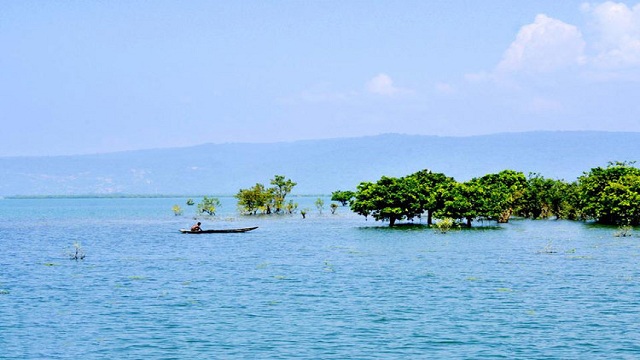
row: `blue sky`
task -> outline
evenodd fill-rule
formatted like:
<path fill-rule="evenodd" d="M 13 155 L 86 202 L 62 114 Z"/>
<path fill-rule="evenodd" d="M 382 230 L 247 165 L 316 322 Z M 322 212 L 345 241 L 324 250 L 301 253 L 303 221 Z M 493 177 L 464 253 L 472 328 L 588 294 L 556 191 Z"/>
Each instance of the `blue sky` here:
<path fill-rule="evenodd" d="M 397 133 L 452 136 L 543 130 L 579 130 L 640 131 L 640 1 L 590 2 L 570 0 L 314 1 L 23 1 L 0 2 L 0 156 L 67 155 L 232 142 L 273 142 Z"/>

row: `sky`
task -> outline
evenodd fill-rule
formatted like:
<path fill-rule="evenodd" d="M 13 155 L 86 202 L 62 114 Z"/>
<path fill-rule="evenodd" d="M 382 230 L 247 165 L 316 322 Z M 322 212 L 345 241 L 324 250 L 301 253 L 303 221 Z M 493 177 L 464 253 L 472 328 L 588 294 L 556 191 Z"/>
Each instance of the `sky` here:
<path fill-rule="evenodd" d="M 640 131 L 640 2 L 636 1 L 500 0 L 360 1 L 345 0 L 301 1 L 56 1 L 0 0 L 0 156 L 74 155 L 157 148 L 183 147 L 208 143 L 253 142 L 262 143 L 375 135 L 389 133 L 448 136 L 468 136 L 508 132 L 539 131 Z"/>

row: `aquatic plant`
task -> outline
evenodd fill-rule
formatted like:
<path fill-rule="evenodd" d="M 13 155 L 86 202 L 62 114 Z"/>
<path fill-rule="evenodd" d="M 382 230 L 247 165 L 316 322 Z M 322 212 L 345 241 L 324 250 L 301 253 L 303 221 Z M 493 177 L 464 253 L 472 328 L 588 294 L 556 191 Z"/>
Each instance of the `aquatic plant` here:
<path fill-rule="evenodd" d="M 338 207 L 338 204 L 334 203 L 331 203 L 330 206 L 331 214 L 335 214 L 336 211 Z"/>
<path fill-rule="evenodd" d="M 539 254 L 552 254 L 557 253 L 557 252 L 553 246 L 553 244 L 551 240 L 545 246 L 542 250 L 538 251 Z"/>
<path fill-rule="evenodd" d="M 70 259 L 73 260 L 82 260 L 85 258 L 85 254 L 84 251 L 81 246 L 78 242 L 76 242 L 73 244 L 74 248 L 74 252 L 70 254 Z"/>
<path fill-rule="evenodd" d="M 219 199 L 215 197 L 204 196 L 202 201 L 197 205 L 197 213 L 200 214 L 205 213 L 211 216 L 215 216 L 217 209 L 222 205 Z"/>
<path fill-rule="evenodd" d="M 628 237 L 632 236 L 632 233 L 633 227 L 629 225 L 623 225 L 625 226 L 620 226 L 616 232 L 614 234 L 615 237 Z"/>
<path fill-rule="evenodd" d="M 183 210 L 180 206 L 176 204 L 177 205 L 173 205 L 172 210 L 173 211 L 175 216 L 179 216 L 183 214 Z"/>
<path fill-rule="evenodd" d="M 322 198 L 318 197 L 315 202 L 315 205 L 318 210 L 321 215 L 324 208 L 324 200 Z"/>
<path fill-rule="evenodd" d="M 436 230 L 443 234 L 447 233 L 455 224 L 455 223 L 454 219 L 450 218 L 445 218 L 436 222 L 435 225 Z"/>
<path fill-rule="evenodd" d="M 285 210 L 288 214 L 292 214 L 295 213 L 298 207 L 298 203 L 293 202 L 293 200 L 289 200 L 289 201 L 285 206 Z"/>

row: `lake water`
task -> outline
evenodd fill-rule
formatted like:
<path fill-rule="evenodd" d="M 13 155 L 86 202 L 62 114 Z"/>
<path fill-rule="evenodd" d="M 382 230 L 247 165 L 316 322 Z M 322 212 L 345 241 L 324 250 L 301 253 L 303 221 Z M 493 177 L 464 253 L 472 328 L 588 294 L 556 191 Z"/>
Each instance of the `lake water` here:
<path fill-rule="evenodd" d="M 315 198 L 298 198 L 301 208 L 310 208 L 308 216 L 241 217 L 235 214 L 234 198 L 224 198 L 218 218 L 203 221 L 203 228 L 259 226 L 258 230 L 242 234 L 187 235 L 177 231 L 192 224 L 194 208 L 184 205 L 186 199 L 38 199 L 0 200 L 0 359 L 255 359 L 262 358 L 357 359 L 402 358 L 590 358 L 640 358 L 640 238 L 613 236 L 615 229 L 575 222 L 515 220 L 498 228 L 488 226 L 442 234 L 418 226 L 391 230 L 379 223 L 356 216 L 343 207 L 333 216 L 327 208 L 321 216 L 313 204 Z M 68 259 L 78 241 L 87 255 L 81 262 Z M 170 209 L 174 203 L 185 207 L 185 216 L 174 216 Z"/>

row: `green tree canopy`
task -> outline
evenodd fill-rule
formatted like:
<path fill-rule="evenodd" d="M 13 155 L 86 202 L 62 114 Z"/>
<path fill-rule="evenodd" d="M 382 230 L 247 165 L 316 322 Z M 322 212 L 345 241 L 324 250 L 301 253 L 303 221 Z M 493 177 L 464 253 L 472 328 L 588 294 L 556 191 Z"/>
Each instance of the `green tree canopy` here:
<path fill-rule="evenodd" d="M 297 204 L 285 202 L 285 198 L 292 190 L 296 183 L 282 175 L 275 175 L 271 182 L 272 187 L 266 188 L 263 184 L 257 183 L 253 187 L 246 189 L 240 189 L 235 196 L 238 200 L 238 208 L 241 213 L 248 215 L 254 215 L 260 212 L 266 214 L 286 212 L 291 213 L 297 208 Z"/>
<path fill-rule="evenodd" d="M 473 219 L 481 218 L 503 222 L 507 222 L 523 193 L 526 183 L 526 177 L 522 173 L 511 170 L 505 170 L 499 173 L 491 174 L 462 183 L 456 183 L 448 188 L 443 194 L 444 206 L 436 211 L 436 217 L 443 218 L 463 219 L 470 228 Z"/>
<path fill-rule="evenodd" d="M 421 205 L 418 183 L 415 177 L 410 176 L 401 178 L 389 177 L 384 176 L 375 183 L 369 182 L 363 182 L 358 185 L 354 200 L 350 204 L 351 210 L 366 217 L 371 216 L 377 221 L 389 221 L 389 226 L 394 226 L 396 221 L 405 219 L 410 220 L 424 212 Z"/>
<path fill-rule="evenodd" d="M 238 199 L 237 205 L 240 212 L 247 215 L 256 215 L 259 211 L 263 213 L 270 213 L 270 205 L 272 197 L 272 192 L 265 188 L 263 184 L 257 183 L 253 187 L 246 189 L 240 189 L 238 193 L 234 196 Z"/>
<path fill-rule="evenodd" d="M 435 212 L 443 208 L 444 208 L 445 194 L 449 192 L 456 182 L 453 178 L 441 173 L 435 173 L 430 170 L 426 169 L 409 175 L 417 180 L 420 203 L 421 201 L 420 208 L 427 212 L 427 224 L 430 225 L 433 223 L 432 219 Z"/>
<path fill-rule="evenodd" d="M 479 186 L 479 182 L 476 178 L 463 183 L 454 183 L 444 195 L 444 206 L 436 211 L 435 216 L 442 219 L 446 218 L 457 219 L 464 219 L 467 227 L 471 227 L 472 221 L 483 214 L 483 203 L 484 190 Z"/>
<path fill-rule="evenodd" d="M 494 220 L 502 223 L 507 222 L 518 204 L 525 190 L 527 181 L 523 173 L 511 170 L 504 170 L 495 174 L 488 174 L 478 179 L 478 185 L 481 189 L 483 193 L 482 202 L 482 207 L 479 215 L 487 219 Z"/>
<path fill-rule="evenodd" d="M 353 191 L 344 191 L 339 190 L 332 192 L 331 200 L 339 202 L 342 206 L 345 206 L 354 198 L 355 194 Z"/>
<path fill-rule="evenodd" d="M 217 208 L 221 206 L 221 204 L 218 198 L 214 197 L 212 197 L 204 196 L 202 202 L 198 203 L 197 208 L 198 214 L 206 213 L 207 214 L 214 217 L 217 210 Z"/>
<path fill-rule="evenodd" d="M 633 163 L 621 162 L 611 163 L 605 168 L 599 167 L 593 168 L 578 179 L 578 190 L 581 209 L 585 217 L 594 219 L 601 224 L 640 225 L 640 169 L 633 167 Z"/>
<path fill-rule="evenodd" d="M 286 177 L 282 175 L 275 175 L 274 178 L 269 182 L 273 185 L 272 189 L 273 198 L 272 200 L 275 211 L 277 213 L 281 212 L 285 204 L 285 198 L 292 190 L 297 184 L 290 179 L 286 179 Z"/>
<path fill-rule="evenodd" d="M 548 179 L 537 173 L 530 173 L 527 179 L 527 183 L 522 196 L 517 206 L 516 214 L 525 218 L 538 219 L 545 219 L 554 216 L 558 219 L 577 219 L 579 215 L 577 203 L 576 183 L 567 183 L 561 180 Z"/>

